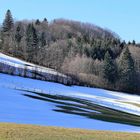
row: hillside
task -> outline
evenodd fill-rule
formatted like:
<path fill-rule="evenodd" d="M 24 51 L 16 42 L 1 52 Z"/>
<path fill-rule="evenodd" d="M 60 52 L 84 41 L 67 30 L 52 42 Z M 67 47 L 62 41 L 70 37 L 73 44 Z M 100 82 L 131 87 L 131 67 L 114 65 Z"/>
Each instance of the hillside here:
<path fill-rule="evenodd" d="M 25 20 L 21 21 L 14 21 L 10 10 L 7 10 L 6 16 L 0 29 L 0 51 L 5 54 L 16 57 L 25 61 L 49 68 L 54 69 L 59 72 L 69 76 L 73 79 L 81 85 L 94 87 L 98 87 L 113 90 L 140 94 L 140 83 L 139 85 L 140 69 L 139 53 L 140 48 L 138 44 L 134 41 L 127 43 L 120 38 L 117 34 L 109 30 L 100 27 L 93 24 L 63 19 L 55 19 L 49 22 L 45 17 L 41 22 L 39 19 L 29 21 Z"/>

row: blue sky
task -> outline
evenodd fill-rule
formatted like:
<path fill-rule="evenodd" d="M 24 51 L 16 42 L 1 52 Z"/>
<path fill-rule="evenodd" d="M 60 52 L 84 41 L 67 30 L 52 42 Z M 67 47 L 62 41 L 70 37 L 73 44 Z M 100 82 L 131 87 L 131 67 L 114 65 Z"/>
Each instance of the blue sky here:
<path fill-rule="evenodd" d="M 118 34 L 123 39 L 127 41 L 130 40 L 135 40 L 140 43 L 140 0 L 0 0 L 0 6 L 1 4 L 0 13 L 0 22 L 2 23 L 3 20 L 7 9 L 10 9 L 14 18 L 17 20 L 24 19 L 38 19 L 36 18 L 42 19 L 45 17 L 50 21 L 56 18 L 62 18 L 75 20 L 92 23 L 101 26 L 101 27 L 110 29 Z"/>

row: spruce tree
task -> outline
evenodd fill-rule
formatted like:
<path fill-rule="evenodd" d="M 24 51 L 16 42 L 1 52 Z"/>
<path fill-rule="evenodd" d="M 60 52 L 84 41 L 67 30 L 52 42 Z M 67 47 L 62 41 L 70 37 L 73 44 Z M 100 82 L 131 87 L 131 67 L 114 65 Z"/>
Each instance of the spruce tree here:
<path fill-rule="evenodd" d="M 48 25 L 48 21 L 45 17 L 42 23 L 46 24 L 47 25 Z"/>
<path fill-rule="evenodd" d="M 108 82 L 114 83 L 117 77 L 117 72 L 115 64 L 112 59 L 108 51 L 107 51 L 105 55 L 103 69 L 103 77 L 108 80 Z"/>
<path fill-rule="evenodd" d="M 132 42 L 132 45 L 136 45 L 136 43 L 134 39 Z"/>
<path fill-rule="evenodd" d="M 3 22 L 3 32 L 5 32 L 9 31 L 13 28 L 14 24 L 13 18 L 10 10 L 7 10 L 4 21 Z"/>
<path fill-rule="evenodd" d="M 24 52 L 22 52 L 22 47 L 20 47 L 20 43 L 23 36 L 23 34 L 21 28 L 22 27 L 20 22 L 16 28 L 15 35 L 16 46 L 15 44 L 14 52 L 13 50 L 15 56 L 22 56 L 20 55 Z"/>
<path fill-rule="evenodd" d="M 48 22 L 47 19 L 48 18 L 44 18 L 43 22 L 44 20 L 44 22 Z"/>
<path fill-rule="evenodd" d="M 135 75 L 134 62 L 129 51 L 128 47 L 126 47 L 124 52 L 123 53 L 123 54 L 119 63 L 119 67 L 120 79 L 122 85 L 120 86 L 122 86 L 124 90 L 130 90 L 134 89 L 134 79 Z"/>
<path fill-rule="evenodd" d="M 37 33 L 35 27 L 34 28 L 33 24 L 29 24 L 26 31 L 26 36 L 27 50 L 28 57 L 27 60 L 31 62 L 35 62 L 37 60 L 34 60 L 35 56 L 37 56 L 37 54 L 39 47 L 39 42 Z"/>
<path fill-rule="evenodd" d="M 35 22 L 35 25 L 40 25 L 40 23 L 41 23 L 39 19 L 38 18 Z"/>
<path fill-rule="evenodd" d="M 39 46 L 44 47 L 46 44 L 46 37 L 45 32 L 42 32 L 41 35 L 40 39 L 40 43 L 41 45 Z"/>
<path fill-rule="evenodd" d="M 19 24 L 16 29 L 15 38 L 16 42 L 19 44 L 21 40 L 22 36 L 21 33 L 21 29 L 20 24 Z"/>

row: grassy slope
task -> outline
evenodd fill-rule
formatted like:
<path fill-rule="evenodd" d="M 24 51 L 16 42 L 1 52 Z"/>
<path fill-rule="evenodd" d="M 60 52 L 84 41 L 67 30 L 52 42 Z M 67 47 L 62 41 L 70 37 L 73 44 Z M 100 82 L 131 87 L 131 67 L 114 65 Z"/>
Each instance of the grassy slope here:
<path fill-rule="evenodd" d="M 24 125 L 5 123 L 0 123 L 0 140 L 124 140 L 124 138 L 128 140 L 140 140 L 140 134 L 134 133 L 126 133 L 118 132 L 100 131 L 93 131 L 77 129 L 69 129 L 53 127 L 47 127 L 28 125 Z"/>

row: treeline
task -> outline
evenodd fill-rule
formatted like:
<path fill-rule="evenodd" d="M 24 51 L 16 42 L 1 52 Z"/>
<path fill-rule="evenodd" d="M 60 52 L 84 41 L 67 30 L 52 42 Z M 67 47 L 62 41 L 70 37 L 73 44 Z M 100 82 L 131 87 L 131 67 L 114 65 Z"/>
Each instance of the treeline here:
<path fill-rule="evenodd" d="M 25 20 L 21 21 L 14 21 L 10 10 L 8 10 L 2 25 L 0 29 L 1 30 L 0 37 L 0 50 L 4 53 L 11 55 L 36 64 L 48 67 L 72 76 L 83 84 L 89 86 L 93 86 L 105 88 L 115 90 L 140 93 L 140 58 L 139 54 L 140 52 L 140 48 L 138 44 L 134 41 L 126 43 L 125 41 L 121 41 L 118 35 L 110 31 L 91 24 L 61 19 L 54 20 L 49 23 L 45 17 L 42 22 L 39 19 L 30 21 Z"/>

